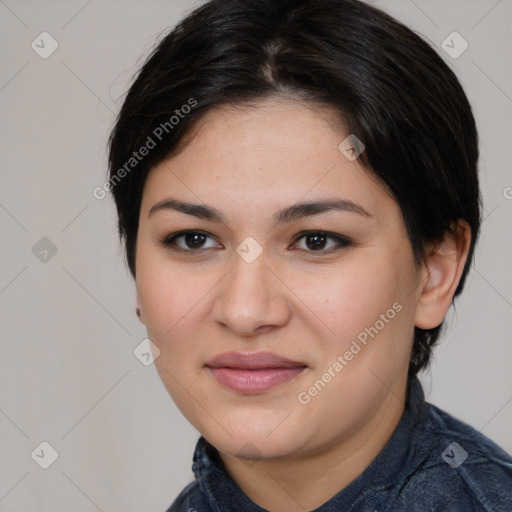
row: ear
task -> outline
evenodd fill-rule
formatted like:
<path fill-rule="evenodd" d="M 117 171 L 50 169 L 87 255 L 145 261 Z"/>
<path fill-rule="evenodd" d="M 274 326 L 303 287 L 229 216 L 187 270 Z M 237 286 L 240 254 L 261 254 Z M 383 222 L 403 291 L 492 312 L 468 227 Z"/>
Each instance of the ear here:
<path fill-rule="evenodd" d="M 143 312 L 141 307 L 139 298 L 137 293 L 136 302 L 136 313 L 140 321 L 145 325 L 146 322 L 145 321 Z"/>
<path fill-rule="evenodd" d="M 453 233 L 446 232 L 442 240 L 429 248 L 422 273 L 421 290 L 415 316 L 415 326 L 424 329 L 435 328 L 441 324 L 450 306 L 464 268 L 467 258 L 471 240 L 471 231 L 467 222 L 460 220 L 453 224 Z"/>

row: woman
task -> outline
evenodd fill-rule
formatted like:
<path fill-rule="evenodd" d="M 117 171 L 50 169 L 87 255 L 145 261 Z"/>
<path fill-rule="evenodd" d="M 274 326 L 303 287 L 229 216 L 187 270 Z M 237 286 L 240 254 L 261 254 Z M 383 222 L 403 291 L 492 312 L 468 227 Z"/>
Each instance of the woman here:
<path fill-rule="evenodd" d="M 192 465 L 196 476 L 168 511 L 373 511 L 512 510 L 512 458 L 485 436 L 425 401 L 417 373 L 427 367 L 448 308 L 463 289 L 480 229 L 481 215 L 477 170 L 478 140 L 472 110 L 456 77 L 432 48 L 406 27 L 374 7 L 355 0 L 212 0 L 189 15 L 163 40 L 143 66 L 125 100 L 110 139 L 109 184 L 117 205 L 120 235 L 125 243 L 127 262 L 137 286 L 137 314 L 147 328 L 161 379 L 182 413 L 201 434 Z"/>

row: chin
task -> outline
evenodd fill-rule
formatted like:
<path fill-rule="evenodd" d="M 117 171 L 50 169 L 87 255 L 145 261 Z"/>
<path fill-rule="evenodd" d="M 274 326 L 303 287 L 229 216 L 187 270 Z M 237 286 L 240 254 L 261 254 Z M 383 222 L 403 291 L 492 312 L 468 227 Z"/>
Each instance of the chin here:
<path fill-rule="evenodd" d="M 269 429 L 266 435 L 245 430 L 241 430 L 237 432 L 232 432 L 233 436 L 224 431 L 211 433 L 205 432 L 203 435 L 219 452 L 240 459 L 250 461 L 276 459 L 288 456 L 297 451 L 297 436 L 292 433 L 282 432 L 279 436 L 275 433 L 267 434 L 273 430 Z"/>

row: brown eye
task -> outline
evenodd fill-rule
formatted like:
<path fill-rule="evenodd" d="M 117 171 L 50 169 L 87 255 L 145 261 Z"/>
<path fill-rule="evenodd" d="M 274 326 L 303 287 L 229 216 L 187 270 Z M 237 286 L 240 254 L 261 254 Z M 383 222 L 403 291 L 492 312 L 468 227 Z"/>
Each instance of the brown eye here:
<path fill-rule="evenodd" d="M 191 252 L 202 249 L 219 248 L 219 244 L 208 234 L 204 232 L 193 230 L 189 231 L 184 231 L 170 235 L 161 242 L 166 247 L 171 249 Z M 210 241 L 210 246 L 206 245 L 208 241 Z"/>
<path fill-rule="evenodd" d="M 305 237 L 306 245 L 309 249 L 314 250 L 319 250 L 324 249 L 328 238 L 326 235 L 320 234 L 315 234 L 313 235 L 308 235 Z"/>
<path fill-rule="evenodd" d="M 199 248 L 204 244 L 207 237 L 206 236 L 202 234 L 191 233 L 189 234 L 183 235 L 184 240 L 185 244 L 188 248 Z"/>
<path fill-rule="evenodd" d="M 310 252 L 327 252 L 349 246 L 352 243 L 347 239 L 339 235 L 323 232 L 308 232 L 306 233 L 302 233 L 296 240 L 295 244 L 299 245 L 298 249 Z M 303 240 L 302 248 L 298 242 Z"/>

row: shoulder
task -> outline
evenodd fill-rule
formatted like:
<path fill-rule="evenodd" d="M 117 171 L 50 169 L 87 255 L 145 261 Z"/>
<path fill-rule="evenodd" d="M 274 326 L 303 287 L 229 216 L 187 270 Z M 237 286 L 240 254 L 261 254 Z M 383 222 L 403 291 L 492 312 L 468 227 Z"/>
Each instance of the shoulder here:
<path fill-rule="evenodd" d="M 194 481 L 187 486 L 180 494 L 166 512 L 211 512 L 211 507 L 206 503 L 200 490 L 198 482 Z"/>
<path fill-rule="evenodd" d="M 398 501 L 404 503 L 425 502 L 429 495 L 434 501 L 429 509 L 435 512 L 453 511 L 476 512 L 484 511 L 503 512 L 512 512 L 512 457 L 490 439 L 472 427 L 433 405 L 427 403 L 428 418 L 415 433 L 413 448 L 419 456 L 415 471 L 404 480 Z"/>

